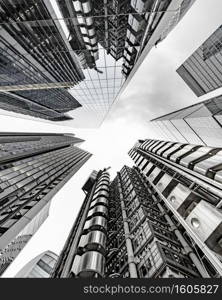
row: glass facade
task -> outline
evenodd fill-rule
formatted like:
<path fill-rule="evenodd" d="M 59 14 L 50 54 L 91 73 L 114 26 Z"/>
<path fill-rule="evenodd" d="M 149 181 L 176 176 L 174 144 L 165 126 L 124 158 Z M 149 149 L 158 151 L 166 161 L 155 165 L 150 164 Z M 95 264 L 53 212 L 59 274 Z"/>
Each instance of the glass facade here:
<path fill-rule="evenodd" d="M 0 136 L 0 199 L 1 203 L 0 220 L 0 247 L 1 251 L 0 260 L 9 252 L 8 249 L 13 249 L 15 255 L 10 255 L 10 263 L 20 251 L 16 245 L 18 240 L 34 234 L 47 217 L 51 199 L 53 196 L 78 170 L 89 158 L 92 155 L 74 145 L 84 141 L 70 134 L 25 133 L 1 133 Z"/>
<path fill-rule="evenodd" d="M 143 1 L 137 0 L 85 1 L 80 0 L 70 1 L 59 0 L 51 2 L 47 0 L 40 0 L 24 1 L 10 0 L 0 2 L 0 16 L 1 20 L 0 37 L 1 56 L 0 61 L 0 108 L 7 111 L 44 119 L 48 121 L 58 121 L 66 125 L 86 127 L 95 127 L 100 125 L 129 75 L 143 50 L 151 38 L 157 42 L 165 38 L 169 31 L 175 26 L 195 0 L 164 0 L 159 2 L 147 0 Z M 156 34 L 159 25 L 163 17 L 166 19 L 164 30 Z M 171 4 L 175 5 L 174 10 L 166 11 Z M 153 40 L 149 47 L 153 47 Z"/>
<path fill-rule="evenodd" d="M 55 266 L 58 258 L 56 254 L 50 251 L 46 251 L 36 257 L 28 263 L 19 271 L 15 277 L 20 278 L 49 278 L 52 273 Z"/>
<path fill-rule="evenodd" d="M 152 187 L 149 192 L 153 189 L 156 192 L 153 198 L 160 197 L 173 215 L 173 220 L 177 220 L 178 224 L 182 225 L 180 230 L 188 243 L 191 237 L 193 241 L 191 248 L 195 245 L 197 250 L 199 246 L 204 251 L 201 255 L 198 249 L 197 253 L 208 274 L 203 276 L 209 277 L 222 276 L 222 263 L 220 254 L 222 251 L 218 237 L 222 219 L 222 211 L 217 204 L 220 202 L 222 181 L 219 176 L 215 175 L 221 168 L 222 159 L 221 152 L 221 148 L 214 148 L 197 145 L 197 146 L 177 143 L 162 142 L 155 140 L 143 140 L 129 151 L 130 156 L 134 161 L 138 171 L 137 174 L 141 174 L 148 186 Z M 168 253 L 168 249 L 162 249 L 168 260 L 176 258 L 177 254 Z M 160 232 L 166 237 L 170 238 L 171 243 L 173 238 L 167 233 L 167 228 L 162 226 Z M 157 221 L 162 223 L 161 216 L 166 216 L 157 213 Z M 186 258 L 181 258 L 186 265 Z M 170 148 L 177 149 L 170 152 Z M 163 156 L 168 150 L 168 155 Z M 148 273 L 143 268 L 142 272 Z M 180 147 L 175 147 L 176 143 Z M 203 180 L 203 175 L 207 178 Z M 176 249 L 170 247 L 173 251 Z M 212 252 L 215 254 L 211 257 Z M 151 216 L 154 213 L 150 212 Z M 152 147 L 156 144 L 158 146 Z"/>
<path fill-rule="evenodd" d="M 107 168 L 96 172 L 97 176 L 90 176 L 83 188 L 86 196 L 80 211 L 58 260 L 58 262 L 52 275 L 53 278 L 86 278 L 95 277 L 114 278 L 118 277 L 143 278 L 165 278 L 176 277 L 180 278 L 213 277 L 222 277 L 221 244 L 222 212 L 220 206 L 222 180 L 220 174 L 222 159 L 220 148 L 213 149 L 209 147 L 191 145 L 154 140 L 139 140 L 128 153 L 136 165 L 131 168 L 125 166 L 119 171 L 114 179 L 110 181 Z M 199 170 L 207 164 L 208 168 L 203 175 Z M 202 175 L 206 176 L 204 181 Z M 168 155 L 164 155 L 168 150 Z M 195 169 L 198 164 L 199 169 Z M 195 222 L 199 222 L 197 227 Z"/>
<path fill-rule="evenodd" d="M 177 72 L 197 96 L 200 96 L 212 91 L 222 86 L 222 26 L 220 26 L 184 63 L 177 69 Z"/>
<path fill-rule="evenodd" d="M 0 250 L 0 275 L 3 273 L 15 258 L 25 246 L 31 237 L 31 235 L 23 235 L 17 237 L 5 248 Z"/>
<path fill-rule="evenodd" d="M 200 103 L 190 106 L 157 118 L 150 121 L 155 128 L 159 134 L 160 138 L 166 139 L 179 142 L 186 143 L 205 145 L 215 147 L 222 147 L 222 96 L 218 96 L 204 101 Z"/>

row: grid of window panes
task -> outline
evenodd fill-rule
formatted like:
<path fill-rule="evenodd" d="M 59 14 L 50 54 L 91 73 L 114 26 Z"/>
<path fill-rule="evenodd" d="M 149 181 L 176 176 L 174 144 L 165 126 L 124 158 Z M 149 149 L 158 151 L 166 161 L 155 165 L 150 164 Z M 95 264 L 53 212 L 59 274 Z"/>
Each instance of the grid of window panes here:
<path fill-rule="evenodd" d="M 46 254 L 44 254 L 37 262 L 26 276 L 28 277 L 26 278 L 49 278 L 52 273 L 54 268 L 57 261 L 54 254 L 53 255 L 53 256 Z"/>
<path fill-rule="evenodd" d="M 51 121 L 64 121 L 64 125 L 84 127 L 94 127 L 100 125 L 118 94 L 125 80 L 132 70 L 136 61 L 158 25 L 171 0 L 164 0 L 157 2 L 153 0 L 115 0 L 105 1 L 101 0 L 71 1 L 58 0 L 54 1 L 42 0 L 1 0 L 0 5 L 0 48 L 1 52 L 0 69 L 0 105 L 1 113 L 5 111 L 18 113 Z M 161 37 L 157 37 L 156 44 L 172 29 L 195 0 L 183 0 L 179 5 L 161 33 Z M 146 30 L 149 25 L 151 30 Z"/>
<path fill-rule="evenodd" d="M 115 49 L 111 47 L 111 29 L 108 39 L 103 29 L 98 31 L 105 26 L 105 11 L 102 3 L 100 11 L 96 11 L 96 3 L 91 7 L 91 11 L 87 14 L 81 13 L 73 2 L 74 15 L 70 17 L 66 4 L 62 1 L 54 2 L 39 0 L 12 0 L 1 2 L 0 7 L 0 43 L 1 55 L 0 68 L 1 72 L 0 77 L 0 104 L 1 112 L 9 111 L 53 121 L 67 121 L 67 125 L 75 124 L 78 115 L 85 116 L 83 126 L 87 121 L 88 115 L 97 121 L 92 125 L 99 125 L 103 120 L 119 91 L 125 79 L 122 73 L 122 55 L 115 56 L 114 50 L 118 50 L 119 43 Z M 119 10 L 114 10 L 109 21 L 123 17 L 118 17 Z M 122 28 L 122 39 L 121 43 L 125 41 L 125 34 Z M 126 31 L 128 15 L 126 15 L 124 27 Z M 46 86 L 42 90 L 37 86 L 42 84 Z M 109 50 L 104 43 L 106 39 L 109 44 Z M 118 35 L 112 45 L 119 39 Z M 50 84 L 55 84 L 51 89 Z M 6 21 L 5 15 L 9 16 Z"/>
<path fill-rule="evenodd" d="M 181 76 L 186 83 L 193 91 L 197 96 L 200 96 L 219 88 L 222 86 L 222 26 L 221 26 L 190 56 L 177 70 L 178 74 Z"/>
<path fill-rule="evenodd" d="M 109 109 L 118 93 L 125 79 L 122 73 L 122 59 L 116 61 L 111 55 L 107 55 L 106 51 L 103 47 L 99 47 L 99 58 L 96 62 L 96 64 L 98 71 L 91 69 L 87 69 L 83 70 L 84 75 L 85 79 L 77 85 L 70 89 L 70 92 L 83 106 L 81 110 L 87 109 L 102 116 L 100 117 L 104 116 Z"/>
<path fill-rule="evenodd" d="M 209 99 L 191 106 L 189 106 L 179 110 L 152 120 L 152 124 L 158 132 L 160 138 L 167 140 L 180 142 L 185 143 L 204 145 L 216 147 L 221 147 L 222 131 L 222 95 Z"/>

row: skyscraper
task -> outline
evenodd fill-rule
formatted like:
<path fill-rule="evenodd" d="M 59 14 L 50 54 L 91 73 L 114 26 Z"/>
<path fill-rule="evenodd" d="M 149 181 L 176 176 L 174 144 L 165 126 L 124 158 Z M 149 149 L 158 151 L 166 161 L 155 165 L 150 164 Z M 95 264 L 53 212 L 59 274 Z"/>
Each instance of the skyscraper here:
<path fill-rule="evenodd" d="M 222 96 L 218 96 L 181 109 L 173 112 L 151 120 L 151 124 L 153 128 L 157 133 L 160 138 L 166 139 L 183 143 L 187 143 L 204 145 L 214 147 L 222 147 Z"/>
<path fill-rule="evenodd" d="M 48 202 L 48 204 L 44 206 L 44 208 L 38 213 L 36 215 L 19 233 L 4 249 L 1 249 L 0 254 L 0 275 L 4 272 L 11 263 L 17 256 L 20 252 L 26 245 L 31 238 L 43 223 L 45 221 L 49 214 L 50 202 Z"/>
<path fill-rule="evenodd" d="M 1 109 L 10 110 L 53 121 L 69 120 L 71 118 L 63 113 L 81 106 L 78 101 L 65 89 L 84 79 L 84 76 L 78 61 L 59 23 L 53 14 L 53 8 L 50 1 L 46 0 L 22 1 L 11 1 L 2 1 L 0 5 L 1 10 L 0 15 L 1 22 L 0 41 L 1 56 L 0 99 Z"/>
<path fill-rule="evenodd" d="M 177 69 L 177 72 L 197 96 L 200 96 L 212 91 L 222 86 L 222 48 L 221 44 L 222 38 L 222 26 L 221 26 L 215 30 L 215 31 L 183 64 Z"/>
<path fill-rule="evenodd" d="M 191 247 L 197 252 L 202 264 L 210 276 L 222 276 L 222 265 L 221 256 L 222 252 L 221 243 L 221 224 L 222 219 L 221 202 L 221 190 L 222 185 L 221 176 L 222 161 L 221 148 L 214 148 L 197 145 L 193 145 L 154 140 L 146 140 L 144 141 L 139 141 L 129 152 L 140 172 L 167 207 L 179 226 L 178 228 L 183 234 L 187 241 L 191 241 Z"/>
<path fill-rule="evenodd" d="M 151 140 L 141 141 L 136 143 L 129 153 L 136 165 L 132 168 L 124 166 L 114 179 L 110 181 L 107 169 L 92 173 L 83 187 L 86 196 L 78 216 L 59 258 L 53 277 L 120 277 L 143 278 L 196 277 L 222 277 L 221 245 L 222 233 L 221 191 L 222 183 L 221 177 L 222 163 L 221 149 L 211 149 L 207 147 L 184 145 L 161 141 Z M 205 164 L 209 169 L 204 172 Z"/>
<path fill-rule="evenodd" d="M 5 0 L 0 2 L 0 18 L 1 22 L 0 39 L 1 58 L 0 67 L 1 71 L 0 82 L 0 108 L 8 111 L 53 121 L 64 122 L 74 126 L 88 127 L 99 126 L 106 115 L 115 99 L 127 84 L 151 48 L 163 40 L 172 29 L 181 19 L 195 0 L 165 0 L 159 1 L 151 0 L 120 0 L 116 1 L 89 0 L 85 1 L 77 0 L 73 1 L 53 0 L 37 0 L 27 1 Z"/>
<path fill-rule="evenodd" d="M 0 197 L 1 201 L 0 212 L 0 251 L 1 271 L 3 272 L 8 265 L 15 257 L 47 217 L 51 199 L 60 189 L 78 170 L 89 158 L 92 155 L 76 146 L 84 140 L 82 140 L 70 134 L 32 133 L 0 133 Z"/>
<path fill-rule="evenodd" d="M 54 253 L 50 251 L 44 251 L 46 252 L 42 253 L 33 259 L 29 262 L 17 273 L 15 277 L 18 278 L 48 278 L 50 277 L 52 273 L 58 258 L 58 256 Z"/>

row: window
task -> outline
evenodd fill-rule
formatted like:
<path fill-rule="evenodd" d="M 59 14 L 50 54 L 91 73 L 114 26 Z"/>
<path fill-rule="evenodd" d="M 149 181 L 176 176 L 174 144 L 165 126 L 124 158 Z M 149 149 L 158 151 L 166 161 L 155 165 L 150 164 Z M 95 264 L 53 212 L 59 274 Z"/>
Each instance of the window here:
<path fill-rule="evenodd" d="M 144 263 L 140 268 L 139 272 L 142 278 L 143 277 L 147 277 L 149 273 L 149 271 L 152 267 L 152 266 L 151 262 L 149 258 L 146 258 L 145 262 Z"/>
<path fill-rule="evenodd" d="M 140 269 L 141 278 L 142 277 L 147 277 L 145 276 L 149 273 L 148 272 L 145 266 L 142 266 Z"/>

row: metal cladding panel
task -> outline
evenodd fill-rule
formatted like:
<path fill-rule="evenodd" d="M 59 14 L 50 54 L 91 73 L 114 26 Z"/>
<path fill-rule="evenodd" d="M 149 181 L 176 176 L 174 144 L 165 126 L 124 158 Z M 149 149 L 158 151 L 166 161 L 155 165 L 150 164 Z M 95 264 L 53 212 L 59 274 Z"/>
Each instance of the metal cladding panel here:
<path fill-rule="evenodd" d="M 139 148 L 144 149 L 145 149 L 146 146 L 153 142 L 153 140 L 146 140 L 146 141 L 142 143 L 139 147 Z"/>
<path fill-rule="evenodd" d="M 143 171 L 144 174 L 146 175 L 151 169 L 154 165 L 152 164 L 154 163 L 149 162 L 148 164 Z"/>
<path fill-rule="evenodd" d="M 196 51 L 179 67 L 177 71 L 178 73 L 197 96 L 201 96 L 222 86 L 222 76 L 220 70 L 222 65 L 221 58 L 222 49 L 221 46 L 221 38 L 222 28 L 220 25 L 216 30 Z"/>
<path fill-rule="evenodd" d="M 153 181 L 154 181 L 157 176 L 158 176 L 161 171 L 161 169 L 157 167 L 155 167 L 153 171 L 152 170 L 151 174 L 148 175 L 148 178 Z"/>
<path fill-rule="evenodd" d="M 167 199 L 170 204 L 184 217 L 187 212 L 187 208 L 194 202 L 199 202 L 200 200 L 190 189 L 179 183 L 171 192 L 168 196 Z"/>
<path fill-rule="evenodd" d="M 199 202 L 186 219 L 186 221 L 189 226 L 209 248 L 219 254 L 222 254 L 222 212 L 214 207 L 214 206 L 203 200 Z"/>
<path fill-rule="evenodd" d="M 144 150 L 148 151 L 149 149 L 152 145 L 156 144 L 157 141 L 155 140 L 151 140 L 151 142 L 146 144 L 144 148 Z"/>
<path fill-rule="evenodd" d="M 222 114 L 221 113 L 219 114 L 214 116 L 217 121 L 222 125 Z"/>
<path fill-rule="evenodd" d="M 180 159 L 180 157 L 184 155 L 190 151 L 195 150 L 193 149 L 197 146 L 193 145 L 187 145 L 180 150 L 170 156 L 170 160 L 176 162 L 176 160 Z"/>
<path fill-rule="evenodd" d="M 77 275 L 80 277 L 92 277 L 92 274 L 96 273 L 102 277 L 104 275 L 105 261 L 105 257 L 100 253 L 96 251 L 87 251 L 87 252 L 83 254 L 80 260 L 78 271 Z"/>
<path fill-rule="evenodd" d="M 165 151 L 170 147 L 174 145 L 176 143 L 170 142 L 168 142 L 160 148 L 157 152 L 156 154 L 162 156 L 163 156 L 164 151 Z"/>
<path fill-rule="evenodd" d="M 171 182 L 173 180 L 172 176 L 168 175 L 169 174 L 164 174 L 157 183 L 156 186 L 157 189 L 161 192 L 163 192 Z"/>
<path fill-rule="evenodd" d="M 97 183 L 95 191 L 95 193 L 99 192 L 101 190 L 109 191 L 109 180 L 107 179 L 103 179 L 103 180 L 98 183 Z"/>
<path fill-rule="evenodd" d="M 145 158 L 143 160 L 138 167 L 141 169 L 145 166 L 148 160 Z"/>
<path fill-rule="evenodd" d="M 222 170 L 217 172 L 216 173 L 216 174 L 214 178 L 214 180 L 222 184 Z"/>
<path fill-rule="evenodd" d="M 205 160 L 202 161 L 196 164 L 195 163 L 194 170 L 195 171 L 201 174 L 206 175 L 209 169 L 213 169 L 214 167 L 219 165 L 222 164 L 222 151 L 219 151 L 218 153 Z"/>
<path fill-rule="evenodd" d="M 96 205 L 102 204 L 107 205 L 108 205 L 108 202 L 107 198 L 103 197 L 99 197 L 99 198 L 92 201 L 90 207 L 91 208 Z"/>
<path fill-rule="evenodd" d="M 205 144 L 206 145 L 212 147 L 222 147 L 222 130 L 220 126 L 214 119 L 212 116 L 201 116 L 197 117 L 192 117 L 186 118 L 186 120 L 196 133 L 202 140 Z"/>
<path fill-rule="evenodd" d="M 181 120 L 179 115 L 178 118 L 179 119 L 171 119 L 171 121 L 178 130 L 179 130 L 186 140 L 186 142 L 190 143 L 191 144 L 201 145 L 205 144 L 203 142 L 198 136 L 192 128 L 187 124 L 186 119 L 181 116 Z M 184 111 L 186 111 L 186 108 L 184 108 Z"/>
<path fill-rule="evenodd" d="M 157 142 L 156 140 L 154 144 L 153 144 L 148 148 L 146 149 L 149 151 L 153 152 L 153 149 L 161 143 L 161 141 L 157 140 Z"/>
<path fill-rule="evenodd" d="M 183 135 L 178 130 L 171 122 L 170 120 L 162 120 L 162 122 L 168 130 L 169 132 L 169 136 L 171 135 L 173 136 L 173 140 L 176 141 L 183 143 L 186 143 L 187 142 Z"/>
<path fill-rule="evenodd" d="M 185 144 L 177 143 L 174 145 L 166 151 L 164 152 L 162 156 L 165 158 L 170 158 L 170 157 L 174 151 L 179 151 L 181 147 L 185 146 Z"/>
<path fill-rule="evenodd" d="M 103 205 L 99 204 L 101 205 L 96 206 L 93 208 L 89 210 L 88 217 L 93 216 L 91 215 L 97 214 L 99 213 L 105 215 L 105 217 L 108 213 L 107 207 Z"/>
<path fill-rule="evenodd" d="M 184 165 L 182 166 L 188 167 L 190 163 L 194 162 L 195 160 L 200 159 L 206 155 L 207 154 L 211 155 L 210 154 L 213 149 L 214 148 L 208 147 L 200 147 L 200 148 L 188 155 L 180 160 L 180 165 Z"/>
<path fill-rule="evenodd" d="M 109 192 L 106 190 L 100 190 L 96 193 L 95 194 L 93 198 L 94 199 L 98 198 L 99 197 L 108 197 L 109 196 Z"/>
<path fill-rule="evenodd" d="M 175 138 L 175 136 L 173 136 L 172 132 L 169 131 L 164 124 L 162 120 L 156 120 L 151 123 L 153 124 L 155 129 L 156 129 L 158 136 L 162 137 L 161 138 L 165 140 L 165 139 L 173 142 L 173 141 L 177 140 Z"/>
<path fill-rule="evenodd" d="M 91 244 L 97 244 L 100 246 L 98 247 L 103 247 L 105 250 L 106 244 L 106 234 L 100 231 L 92 230 L 94 231 L 91 231 L 87 234 L 82 236 L 79 243 L 79 247 L 86 247 L 88 245 L 89 248 Z"/>
<path fill-rule="evenodd" d="M 160 142 L 157 146 L 152 149 L 152 153 L 155 153 L 167 143 L 165 141 L 161 141 L 163 142 Z"/>
<path fill-rule="evenodd" d="M 84 231 L 86 228 L 86 230 L 90 228 L 91 227 L 95 227 L 93 226 L 99 227 L 103 227 L 104 229 L 107 228 L 107 222 L 106 218 L 105 218 L 101 216 L 96 216 L 92 218 L 88 220 L 87 220 L 84 226 Z"/>

